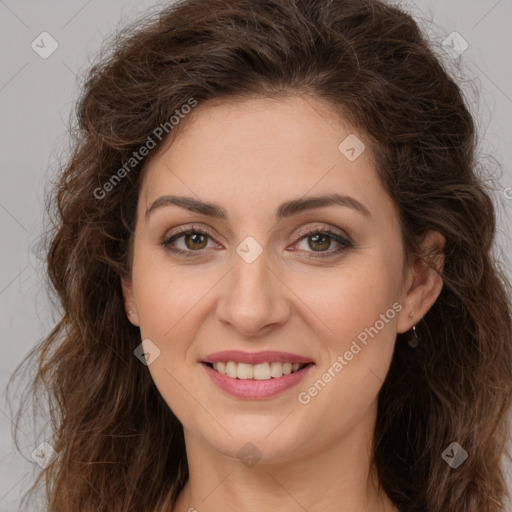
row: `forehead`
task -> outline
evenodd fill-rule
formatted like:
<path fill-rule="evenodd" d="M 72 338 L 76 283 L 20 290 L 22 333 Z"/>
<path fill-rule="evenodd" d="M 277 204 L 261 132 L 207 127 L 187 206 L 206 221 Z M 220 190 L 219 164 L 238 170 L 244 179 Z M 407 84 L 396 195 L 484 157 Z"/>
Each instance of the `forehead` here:
<path fill-rule="evenodd" d="M 166 146 L 150 162 L 145 171 L 141 200 L 147 205 L 163 193 L 181 194 L 241 207 L 240 212 L 246 213 L 247 208 L 267 208 L 291 197 L 332 193 L 354 196 L 370 210 L 391 214 L 394 208 L 378 179 L 370 146 L 364 136 L 341 119 L 331 106 L 315 98 L 298 96 L 277 99 L 263 98 L 232 101 L 210 101 L 199 105 L 181 121 L 182 125 Z"/>

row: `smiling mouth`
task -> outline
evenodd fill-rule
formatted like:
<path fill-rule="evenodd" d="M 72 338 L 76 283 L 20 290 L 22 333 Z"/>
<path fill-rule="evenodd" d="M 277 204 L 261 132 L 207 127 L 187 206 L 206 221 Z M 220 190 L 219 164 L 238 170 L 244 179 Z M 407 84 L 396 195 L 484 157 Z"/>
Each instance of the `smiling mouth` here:
<path fill-rule="evenodd" d="M 204 362 L 203 363 L 219 373 L 233 379 L 244 380 L 258 380 L 262 381 L 266 380 L 277 379 L 284 376 L 299 372 L 314 363 L 295 363 L 287 362 L 283 363 L 279 362 L 266 362 L 254 365 L 245 363 L 237 363 L 232 361 L 214 363 Z"/>

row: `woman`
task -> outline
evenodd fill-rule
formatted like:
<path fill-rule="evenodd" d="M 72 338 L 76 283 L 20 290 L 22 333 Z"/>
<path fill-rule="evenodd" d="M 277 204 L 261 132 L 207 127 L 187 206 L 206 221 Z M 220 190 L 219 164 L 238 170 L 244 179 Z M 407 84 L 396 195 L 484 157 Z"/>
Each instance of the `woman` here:
<path fill-rule="evenodd" d="M 49 511 L 161 511 L 276 510 L 404 512 L 488 512 L 500 510 L 508 495 L 500 465 L 510 430 L 507 417 L 512 379 L 510 286 L 491 254 L 496 224 L 493 204 L 475 170 L 476 127 L 459 90 L 408 13 L 376 0 L 188 0 L 163 8 L 157 17 L 140 21 L 118 36 L 109 53 L 92 68 L 79 103 L 75 150 L 57 184 L 55 200 L 57 218 L 48 257 L 49 276 L 64 308 L 60 322 L 34 353 L 40 358 L 34 390 L 47 383 L 55 435 L 51 445 L 59 456 L 44 469 Z"/>

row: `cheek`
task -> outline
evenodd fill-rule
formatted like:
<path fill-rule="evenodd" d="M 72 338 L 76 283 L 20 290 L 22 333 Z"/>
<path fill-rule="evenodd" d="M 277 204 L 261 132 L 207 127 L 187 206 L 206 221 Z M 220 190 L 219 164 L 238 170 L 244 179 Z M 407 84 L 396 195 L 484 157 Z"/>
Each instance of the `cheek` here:
<path fill-rule="evenodd" d="M 384 314 L 389 322 L 383 327 L 379 321 L 378 330 L 388 331 L 390 325 L 394 324 L 395 310 L 391 308 L 397 299 L 398 279 L 393 268 L 379 263 L 376 259 L 362 258 L 357 261 L 344 264 L 337 270 L 326 273 L 309 274 L 295 281 L 294 292 L 311 311 L 318 327 L 332 348 L 341 350 L 361 333 L 375 324 Z"/>
<path fill-rule="evenodd" d="M 313 414 L 322 416 L 324 425 L 328 425 L 338 433 L 347 431 L 361 419 L 376 403 L 375 401 L 387 375 L 393 355 L 396 332 L 396 317 L 401 307 L 390 292 L 389 283 L 381 273 L 373 274 L 369 273 L 361 275 L 351 274 L 350 278 L 343 279 L 331 294 L 331 299 L 318 302 L 312 302 L 315 306 L 314 311 L 330 328 L 334 333 L 330 332 L 318 341 L 323 345 L 325 357 L 321 359 L 317 372 L 299 388 L 297 398 L 299 403 Z"/>
<path fill-rule="evenodd" d="M 214 276 L 207 272 L 198 273 L 192 265 L 174 265 L 162 249 L 141 249 L 135 252 L 133 266 L 133 279 L 141 332 L 143 336 L 164 340 L 170 338 L 179 340 L 175 333 L 180 328 L 194 319 L 194 312 L 200 309 L 201 298 L 215 285 L 216 280 Z"/>
<path fill-rule="evenodd" d="M 318 342 L 323 346 L 323 353 L 317 374 L 301 387 L 301 404 L 311 403 L 312 408 L 324 412 L 332 423 L 338 425 L 353 421 L 365 412 L 376 397 L 388 372 L 394 349 L 397 316 L 402 306 L 397 301 L 397 276 L 392 265 L 387 265 L 382 258 L 360 259 L 355 263 L 346 266 L 328 279 L 301 281 L 305 285 L 301 292 L 303 297 L 308 289 L 307 303 L 313 312 L 320 330 L 326 334 L 319 336 Z M 342 404 L 341 408 L 332 408 L 332 403 Z"/>
<path fill-rule="evenodd" d="M 195 410 L 196 402 L 189 398 L 201 396 L 200 391 L 190 377 L 190 364 L 195 364 L 190 348 L 201 322 L 202 298 L 215 283 L 214 277 L 204 273 L 200 276 L 194 271 L 192 266 L 177 268 L 160 256 L 156 256 L 150 251 L 142 251 L 134 257 L 133 278 L 142 339 L 150 339 L 158 349 L 158 355 L 148 367 L 152 380 L 163 398 L 180 421 L 191 422 L 194 417 L 201 414 L 201 410 Z"/>

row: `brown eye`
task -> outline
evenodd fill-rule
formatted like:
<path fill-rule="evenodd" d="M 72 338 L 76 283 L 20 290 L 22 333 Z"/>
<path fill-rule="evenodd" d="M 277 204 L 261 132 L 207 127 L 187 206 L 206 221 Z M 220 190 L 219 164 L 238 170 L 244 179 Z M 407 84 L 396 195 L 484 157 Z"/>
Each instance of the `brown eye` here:
<path fill-rule="evenodd" d="M 211 237 L 209 233 L 200 229 L 195 228 L 193 229 L 189 229 L 181 230 L 177 233 L 170 236 L 161 241 L 161 245 L 167 250 L 176 254 L 187 256 L 195 256 L 201 254 L 203 249 L 207 248 L 208 242 Z"/>
<path fill-rule="evenodd" d="M 321 230 L 315 229 L 315 230 L 304 233 L 295 245 L 300 249 L 309 254 L 308 257 L 329 257 L 338 255 L 345 251 L 354 247 L 353 243 L 342 235 L 329 230 Z M 328 250 L 333 242 L 339 246 L 332 249 Z M 300 247 L 301 244 L 305 244 L 305 247 Z"/>
<path fill-rule="evenodd" d="M 207 235 L 200 233 L 195 232 L 183 235 L 186 247 L 192 250 L 202 249 L 206 246 L 205 241 L 207 241 Z"/>
<path fill-rule="evenodd" d="M 322 234 L 315 234 L 307 237 L 308 241 L 312 239 L 312 243 L 308 243 L 309 247 L 316 251 L 317 250 L 321 250 L 328 249 L 330 245 L 331 240 L 329 236 Z"/>

